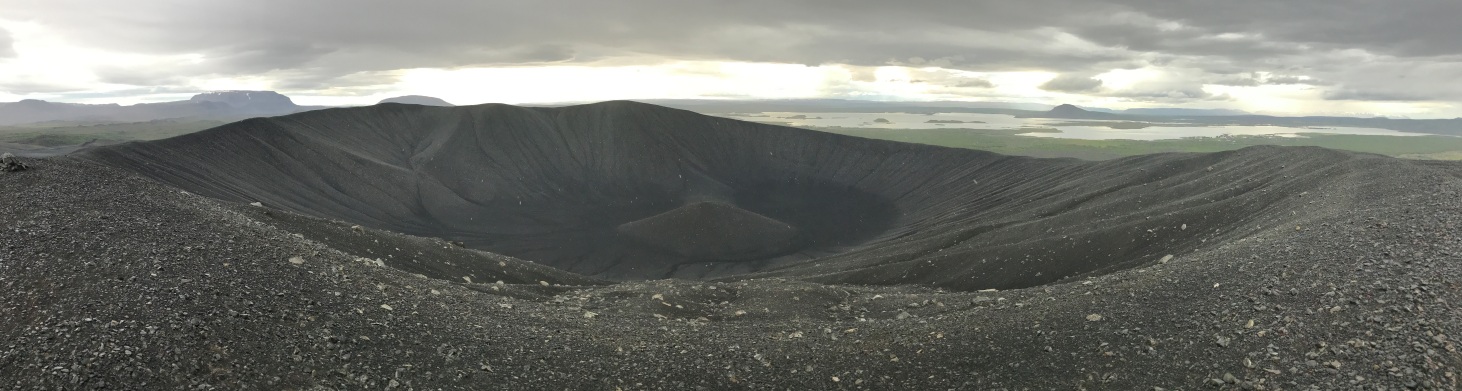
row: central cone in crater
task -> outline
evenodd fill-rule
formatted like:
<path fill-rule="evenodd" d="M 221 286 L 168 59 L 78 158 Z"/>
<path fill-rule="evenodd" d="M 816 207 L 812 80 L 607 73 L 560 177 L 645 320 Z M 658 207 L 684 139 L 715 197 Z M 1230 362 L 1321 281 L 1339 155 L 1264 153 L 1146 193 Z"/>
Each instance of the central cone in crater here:
<path fill-rule="evenodd" d="M 729 261 L 755 259 L 786 252 L 792 246 L 799 230 L 788 224 L 723 202 L 701 200 L 654 216 L 620 225 L 616 230 L 621 235 L 637 242 L 687 257 Z"/>

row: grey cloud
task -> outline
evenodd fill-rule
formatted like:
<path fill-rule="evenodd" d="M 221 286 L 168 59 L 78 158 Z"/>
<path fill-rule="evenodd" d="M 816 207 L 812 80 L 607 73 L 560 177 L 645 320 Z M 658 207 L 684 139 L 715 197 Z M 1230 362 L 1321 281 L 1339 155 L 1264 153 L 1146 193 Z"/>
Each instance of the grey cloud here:
<path fill-rule="evenodd" d="M 871 82 L 876 81 L 876 69 L 872 67 L 845 66 L 844 68 L 848 71 L 853 81 L 866 82 Z"/>
<path fill-rule="evenodd" d="M 1265 79 L 1266 84 L 1308 84 L 1306 80 L 1298 76 L 1273 76 Z"/>
<path fill-rule="evenodd" d="M 1201 87 L 1187 86 L 1165 89 L 1145 89 L 1127 90 L 1103 94 L 1105 96 L 1124 98 L 1134 101 L 1166 103 L 1187 103 L 1193 101 L 1232 100 L 1229 95 L 1217 95 L 1204 91 Z"/>
<path fill-rule="evenodd" d="M 1328 84 L 1320 80 L 1297 75 L 1275 75 L 1271 74 L 1267 75 L 1256 72 L 1250 73 L 1217 76 L 1203 79 L 1201 75 L 1194 75 L 1194 79 L 1203 80 L 1208 84 L 1231 86 L 1246 86 L 1250 87 L 1264 85 L 1309 85 L 1316 86 Z"/>
<path fill-rule="evenodd" d="M 1105 90 L 1096 93 L 1097 95 L 1122 98 L 1134 101 L 1170 103 L 1185 103 L 1193 101 L 1212 100 L 1226 100 L 1230 98 L 1226 95 L 1215 95 L 1204 90 L 1204 83 L 1201 78 L 1193 77 L 1191 73 L 1179 71 L 1167 74 L 1135 84 L 1119 90 Z"/>
<path fill-rule="evenodd" d="M 1305 0 L 1279 2 L 1262 0 L 1240 0 L 1216 2 L 1145 0 L 1141 8 L 1143 12 L 1158 18 L 1183 21 L 1190 26 L 1213 30 L 1257 33 L 1272 41 L 1304 43 L 1314 48 L 1335 47 L 1356 48 L 1378 53 L 1409 57 L 1454 54 L 1462 52 L 1462 41 L 1451 38 L 1462 34 L 1462 25 L 1453 22 L 1456 15 L 1462 14 L 1462 2 L 1447 0 L 1370 1 L 1352 0 L 1341 1 Z"/>
<path fill-rule="evenodd" d="M 1082 92 L 1092 92 L 1101 88 L 1103 84 L 1102 80 L 1080 75 L 1068 75 L 1064 74 L 1055 78 L 1040 85 L 1041 89 L 1051 91 L 1077 93 Z"/>
<path fill-rule="evenodd" d="M 966 88 L 991 88 L 996 87 L 994 83 L 987 79 L 975 78 L 971 78 L 952 84 L 953 87 Z"/>
<path fill-rule="evenodd" d="M 159 67 L 122 67 L 106 65 L 92 69 L 99 81 L 104 83 L 140 86 L 157 86 L 178 84 L 186 82 L 186 78 L 182 75 L 189 73 L 180 67 L 167 69 L 163 69 Z"/>
<path fill-rule="evenodd" d="M 125 84 L 174 83 L 179 75 L 285 75 L 281 85 L 316 89 L 330 83 L 351 83 L 351 76 L 405 68 L 492 65 L 651 63 L 669 59 L 758 61 L 816 65 L 837 64 L 860 70 L 885 64 L 981 71 L 1044 71 L 1085 75 L 1148 66 L 1200 69 L 1188 76 L 1199 82 L 1235 86 L 1300 84 L 1330 88 L 1332 97 L 1389 97 L 1412 87 L 1417 98 L 1440 99 L 1462 96 L 1437 78 L 1388 86 L 1393 73 L 1355 71 L 1357 63 L 1378 56 L 1394 64 L 1451 68 L 1462 53 L 1462 26 L 1451 19 L 1462 13 L 1462 1 L 1444 0 L 1365 1 L 1361 0 L 1219 1 L 1173 0 L 1047 0 L 963 2 L 861 0 L 629 1 L 465 1 L 316 0 L 129 1 L 126 7 L 101 7 L 88 0 L 0 0 L 8 20 L 37 20 L 71 43 L 114 51 L 155 54 L 199 53 L 207 59 L 202 65 L 173 67 L 164 72 L 104 69 L 98 76 Z M 1063 76 L 1043 88 L 1072 92 L 1101 91 L 1100 81 Z M 1199 98 L 1190 87 L 1148 90 L 1155 96 Z M 941 82 L 942 87 L 983 88 L 981 81 Z M 0 57 L 7 55 L 7 36 L 0 31 Z M 1455 72 L 1430 69 L 1419 74 L 1441 77 Z M 853 71 L 855 80 L 870 80 L 868 70 Z M 1268 78 L 1254 78 L 1254 71 L 1274 74 Z"/>
<path fill-rule="evenodd" d="M 1294 75 L 1274 75 L 1264 79 L 1264 84 L 1275 85 L 1303 85 L 1320 86 L 1331 85 L 1327 81 L 1311 78 L 1307 78 Z"/>
<path fill-rule="evenodd" d="M 1231 75 L 1227 76 L 1223 76 L 1210 80 L 1209 84 L 1229 86 L 1248 87 L 1258 86 L 1262 84 L 1259 79 L 1250 75 Z"/>
<path fill-rule="evenodd" d="M 318 90 L 334 88 L 339 89 L 368 89 L 373 86 L 384 86 L 396 83 L 400 80 L 399 76 L 390 72 L 361 72 L 338 76 L 323 76 L 319 74 L 308 72 L 282 72 L 275 75 L 278 88 L 289 90 Z"/>
<path fill-rule="evenodd" d="M 1434 97 L 1415 93 L 1394 91 L 1372 91 L 1349 89 L 1343 89 L 1328 92 L 1324 96 L 1326 100 L 1351 100 L 1374 101 L 1417 101 L 1433 99 Z"/>
<path fill-rule="evenodd" d="M 1327 70 L 1330 74 L 1324 76 L 1326 83 L 1325 98 L 1331 100 L 1416 101 L 1462 101 L 1462 85 L 1450 81 L 1462 79 L 1462 59 L 1455 58 L 1437 59 L 1433 61 L 1421 62 L 1390 58 L 1380 58 L 1348 67 Z M 1336 61 L 1336 57 L 1322 60 Z"/>
<path fill-rule="evenodd" d="M 944 87 L 965 88 L 991 88 L 996 85 L 989 80 L 981 77 L 976 77 L 945 70 L 933 70 L 914 69 L 909 71 L 914 80 L 911 80 L 912 83 L 921 83 L 935 85 Z"/>
<path fill-rule="evenodd" d="M 257 73 L 280 69 L 302 67 L 338 49 L 296 40 L 275 40 L 228 47 L 218 51 L 212 60 L 220 64 L 216 69 L 229 73 Z"/>
<path fill-rule="evenodd" d="M 1270 41 L 1259 36 L 1245 35 L 1223 35 L 1226 31 L 1189 28 L 1167 31 L 1151 25 L 1107 24 L 1109 25 L 1076 26 L 1070 30 L 1073 34 L 1101 45 L 1118 47 L 1141 52 L 1154 52 L 1172 55 L 1221 55 L 1225 57 L 1249 60 L 1301 53 L 1307 50 L 1299 44 Z"/>
<path fill-rule="evenodd" d="M 1131 60 L 1119 50 L 1079 50 L 1059 45 L 1055 31 L 1044 28 L 1047 18 L 1016 4 L 928 4 L 918 7 L 865 0 L 787 2 L 764 0 L 737 2 L 694 1 L 669 3 L 654 1 L 481 2 L 315 1 L 304 3 L 280 0 L 193 2 L 136 1 L 125 7 L 93 7 L 80 0 L 4 0 L 18 17 L 45 20 L 69 40 L 121 51 L 162 54 L 203 53 L 218 63 L 217 72 L 244 73 L 311 65 L 320 58 L 367 52 L 372 61 L 357 61 L 347 68 L 321 71 L 346 72 L 391 69 L 398 67 L 434 67 L 482 64 L 588 61 L 605 56 L 638 56 L 685 59 L 766 61 L 808 64 L 882 65 L 911 62 L 962 69 L 1030 69 L 1079 70 L 1098 63 Z M 1071 2 L 1054 9 L 1094 12 L 1113 9 L 1114 5 Z M 1062 4 L 1070 0 L 1043 0 Z"/>
<path fill-rule="evenodd" d="M 56 84 L 40 82 L 24 79 L 18 80 L 0 80 L 0 91 L 21 95 L 58 93 L 78 90 L 79 86 L 71 84 Z"/>
<path fill-rule="evenodd" d="M 1211 75 L 1201 69 L 1193 68 L 1171 67 L 1150 75 L 1129 85 L 1119 86 L 1111 86 L 1090 93 L 1090 95 L 1119 98 L 1129 101 L 1177 104 L 1199 101 L 1232 100 L 1231 96 L 1223 94 L 1215 94 L 1205 90 L 1205 86 L 1213 84 L 1228 85 L 1255 86 L 1265 83 L 1266 73 L 1253 73 L 1226 75 Z"/>
<path fill-rule="evenodd" d="M 0 58 L 14 57 L 16 54 L 13 44 L 13 39 L 8 31 L 4 29 L 0 29 Z"/>

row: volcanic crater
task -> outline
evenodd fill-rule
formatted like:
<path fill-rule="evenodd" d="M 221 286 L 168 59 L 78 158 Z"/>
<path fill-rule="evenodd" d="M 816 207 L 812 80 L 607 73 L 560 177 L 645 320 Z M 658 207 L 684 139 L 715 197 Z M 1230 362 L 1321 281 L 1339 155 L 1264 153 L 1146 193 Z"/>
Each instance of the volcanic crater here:
<path fill-rule="evenodd" d="M 396 104 L 324 110 L 240 122 L 162 141 L 96 147 L 71 155 L 23 161 L 29 169 L 0 174 L 0 327 L 0 376 L 16 389 L 964 389 L 1352 389 L 1454 389 L 1462 359 L 1448 335 L 1462 335 L 1462 235 L 1462 165 L 1313 148 L 1256 147 L 1218 153 L 1169 153 L 1099 161 L 1041 159 L 866 139 L 718 118 L 630 101 L 552 108 L 487 105 L 449 108 Z"/>
<path fill-rule="evenodd" d="M 984 152 L 853 138 L 806 130 L 738 121 L 627 101 L 554 108 L 502 106 L 436 107 L 397 104 L 323 110 L 280 117 L 252 119 L 173 139 L 90 150 L 83 158 L 127 169 L 199 194 L 239 202 L 247 202 L 419 236 L 435 237 L 607 280 L 684 279 L 738 279 L 760 276 L 781 276 L 840 283 L 888 284 L 919 283 L 964 290 L 1028 287 L 1153 263 L 1167 255 L 1202 247 L 1211 239 L 1244 234 L 1243 224 L 1274 204 L 1311 189 L 1341 153 L 1275 154 L 1260 150 L 1201 155 L 1157 155 L 1098 162 L 1006 156 Z M 1182 227 L 1154 234 L 1152 226 Z M 1279 191 L 1250 192 L 1263 185 Z"/>

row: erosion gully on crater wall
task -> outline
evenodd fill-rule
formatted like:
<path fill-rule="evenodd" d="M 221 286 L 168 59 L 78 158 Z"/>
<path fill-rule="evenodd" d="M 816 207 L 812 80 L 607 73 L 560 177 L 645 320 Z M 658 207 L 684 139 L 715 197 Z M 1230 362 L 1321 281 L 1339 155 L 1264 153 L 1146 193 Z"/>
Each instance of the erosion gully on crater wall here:
<path fill-rule="evenodd" d="M 986 152 L 855 138 L 799 129 L 739 121 L 633 102 L 620 101 L 559 108 L 529 108 L 501 105 L 434 107 L 394 104 L 325 110 L 244 121 L 171 139 L 98 148 L 79 154 L 82 158 L 133 171 L 196 193 L 237 202 L 248 202 L 420 236 L 437 237 L 585 275 L 615 280 L 674 278 L 719 279 L 778 276 L 832 283 L 927 284 L 953 289 L 1020 288 L 1130 268 L 1245 235 L 1256 221 L 1272 220 L 1274 208 L 1325 186 L 1328 178 L 1350 174 L 1354 154 L 1310 148 L 1256 148 L 1213 154 L 1162 154 L 1096 162 L 1004 156 Z"/>

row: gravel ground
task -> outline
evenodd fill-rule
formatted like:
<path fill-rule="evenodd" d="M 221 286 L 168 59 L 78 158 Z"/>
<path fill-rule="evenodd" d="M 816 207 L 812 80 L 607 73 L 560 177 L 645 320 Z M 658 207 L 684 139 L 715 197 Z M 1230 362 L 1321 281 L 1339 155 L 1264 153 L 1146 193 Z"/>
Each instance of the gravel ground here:
<path fill-rule="evenodd" d="M 1209 389 L 1324 390 L 1457 389 L 1462 357 L 1457 351 L 1462 287 L 1462 196 L 1458 166 L 1375 158 L 1346 161 L 1348 173 L 1267 209 L 1251 220 L 1255 229 L 1147 266 L 1015 291 L 954 292 L 916 285 L 874 286 L 836 285 L 773 277 L 730 282 L 660 280 L 611 284 L 428 238 L 418 238 L 252 205 L 211 200 L 109 168 L 67 158 L 28 161 L 32 170 L 0 174 L 0 223 L 0 379 L 0 389 L 626 389 L 1009 389 Z"/>

